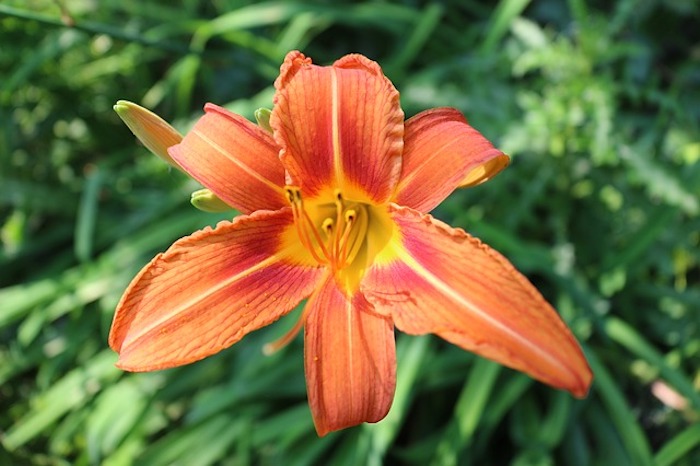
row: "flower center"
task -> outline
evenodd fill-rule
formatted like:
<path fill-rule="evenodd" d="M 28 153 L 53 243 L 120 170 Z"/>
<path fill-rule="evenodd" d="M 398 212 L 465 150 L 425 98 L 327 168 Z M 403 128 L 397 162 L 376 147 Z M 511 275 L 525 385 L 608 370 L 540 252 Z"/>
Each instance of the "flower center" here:
<path fill-rule="evenodd" d="M 307 265 L 313 264 L 327 267 L 333 274 L 338 287 L 349 296 L 356 292 L 367 269 L 375 262 L 388 263 L 395 259 L 387 245 L 398 232 L 384 205 L 345 199 L 340 190 L 326 192 L 310 200 L 303 199 L 300 188 L 293 186 L 285 186 L 285 193 L 293 211 L 294 225 L 283 234 L 283 247 L 288 248 L 294 247 L 296 259 Z M 294 327 L 277 341 L 267 344 L 264 349 L 266 354 L 271 354 L 290 342 L 303 326 L 305 321 L 306 309 Z"/>
<path fill-rule="evenodd" d="M 368 230 L 370 218 L 369 208 L 367 204 L 359 202 L 345 200 L 340 190 L 335 190 L 332 201 L 320 201 L 305 203 L 300 188 L 289 186 L 284 189 L 293 211 L 295 225 L 299 240 L 317 263 L 328 267 L 336 274 L 348 268 L 357 257 L 364 245 Z"/>

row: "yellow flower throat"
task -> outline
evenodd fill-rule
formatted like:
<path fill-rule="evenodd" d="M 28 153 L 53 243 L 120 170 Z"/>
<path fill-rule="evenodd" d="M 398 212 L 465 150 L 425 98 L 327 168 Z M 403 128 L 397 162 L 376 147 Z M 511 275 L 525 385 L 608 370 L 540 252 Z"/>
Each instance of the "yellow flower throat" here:
<path fill-rule="evenodd" d="M 334 277 L 340 289 L 350 296 L 357 290 L 366 269 L 391 235 L 391 222 L 385 209 L 370 203 L 346 200 L 339 189 L 333 191 L 327 190 L 323 194 L 307 200 L 302 197 L 301 189 L 295 186 L 285 186 L 285 195 L 291 207 L 294 219 L 294 226 L 289 228 L 283 235 L 283 248 L 292 251 L 294 259 L 306 265 L 327 267 Z M 288 344 L 303 327 L 306 317 L 306 309 L 292 329 L 276 341 L 267 344 L 262 350 L 267 354 L 271 354 Z"/>
<path fill-rule="evenodd" d="M 393 224 L 389 218 L 385 208 L 368 203 L 346 199 L 338 188 L 331 194 L 322 195 L 310 200 L 303 199 L 300 187 L 287 186 L 284 191 L 291 206 L 294 218 L 296 239 L 304 248 L 304 262 L 324 266 L 332 271 L 340 287 L 349 294 L 356 290 L 365 271 L 390 238 Z"/>
<path fill-rule="evenodd" d="M 300 189 L 295 187 L 286 187 L 285 191 L 292 208 L 296 228 L 299 239 L 304 247 L 318 264 L 327 266 L 335 272 L 342 270 L 352 263 L 359 251 L 365 239 L 369 223 L 367 205 L 357 202 L 346 202 L 339 189 L 335 191 L 333 203 L 313 203 L 307 207 L 302 198 Z"/>

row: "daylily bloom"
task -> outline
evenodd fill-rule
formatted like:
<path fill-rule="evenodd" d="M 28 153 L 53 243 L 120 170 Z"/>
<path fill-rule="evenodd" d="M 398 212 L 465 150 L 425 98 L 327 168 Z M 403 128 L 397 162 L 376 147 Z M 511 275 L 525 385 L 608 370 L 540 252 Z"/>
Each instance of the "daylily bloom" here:
<path fill-rule="evenodd" d="M 461 113 L 451 108 L 430 109 L 404 121 L 397 91 L 376 63 L 360 55 L 347 55 L 328 67 L 316 66 L 300 52 L 289 52 L 281 68 L 267 130 L 210 103 L 191 131 L 167 152 L 175 163 L 225 203 L 243 213 L 239 216 L 176 241 L 166 252 L 158 255 L 135 277 L 119 303 L 110 334 L 110 346 L 119 353 L 118 367 L 133 371 L 155 370 L 191 363 L 229 347 L 250 332 L 276 321 L 308 298 L 300 320 L 286 336 L 266 348 L 271 351 L 285 345 L 303 327 L 307 393 L 318 435 L 364 422 L 377 422 L 386 416 L 394 397 L 396 364 L 394 327 L 413 335 L 433 333 L 458 346 L 528 374 L 540 381 L 583 397 L 593 377 L 580 348 L 563 321 L 530 282 L 501 255 L 467 233 L 426 215 L 456 188 L 474 186 L 495 176 L 510 160 L 466 122 Z"/>

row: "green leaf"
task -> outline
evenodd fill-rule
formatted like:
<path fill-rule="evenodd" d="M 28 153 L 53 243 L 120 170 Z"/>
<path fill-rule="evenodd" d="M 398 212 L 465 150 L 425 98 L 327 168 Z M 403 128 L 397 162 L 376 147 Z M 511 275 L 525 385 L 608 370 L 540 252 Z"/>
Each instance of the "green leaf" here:
<path fill-rule="evenodd" d="M 653 462 L 650 446 L 639 423 L 630 409 L 626 400 L 608 370 L 601 364 L 596 355 L 588 352 L 587 357 L 594 376 L 594 382 L 593 389 L 600 398 L 608 411 L 610 420 L 616 428 L 623 442 L 630 464 L 641 466 L 651 466 Z"/>
<path fill-rule="evenodd" d="M 530 2 L 530 0 L 500 0 L 493 13 L 490 19 L 490 23 L 487 34 L 482 43 L 481 48 L 482 53 L 490 53 L 494 51 L 499 41 L 505 36 L 514 20 L 522 13 Z"/>
<path fill-rule="evenodd" d="M 121 372 L 113 366 L 117 356 L 110 350 L 105 350 L 90 361 L 86 367 L 74 369 L 59 380 L 48 390 L 36 398 L 30 411 L 8 430 L 2 439 L 2 444 L 9 450 L 13 450 L 23 445 L 51 427 L 59 418 L 74 409 L 81 409 L 91 401 L 95 389 L 116 379 Z"/>
<path fill-rule="evenodd" d="M 661 377 L 665 379 L 671 386 L 687 399 L 696 410 L 700 411 L 700 395 L 688 378 L 678 369 L 671 366 L 665 358 L 633 328 L 618 318 L 611 317 L 605 320 L 605 330 L 607 335 L 614 341 L 621 345 L 659 370 Z"/>
<path fill-rule="evenodd" d="M 654 460 L 655 466 L 671 466 L 684 457 L 694 448 L 700 448 L 700 424 L 697 423 L 686 428 L 664 444 L 662 448 L 656 454 Z M 700 457 L 698 454 L 696 457 Z"/>

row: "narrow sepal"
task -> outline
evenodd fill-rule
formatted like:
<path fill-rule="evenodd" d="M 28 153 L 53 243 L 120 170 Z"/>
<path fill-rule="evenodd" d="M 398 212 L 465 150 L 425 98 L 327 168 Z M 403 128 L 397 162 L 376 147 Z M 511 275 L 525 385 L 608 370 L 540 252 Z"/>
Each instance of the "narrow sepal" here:
<path fill-rule="evenodd" d="M 260 209 L 275 210 L 287 205 L 283 190 L 284 182 L 284 170 L 278 158 L 279 149 L 269 133 L 246 119 L 213 104 L 206 104 L 205 115 L 200 118 L 181 143 L 169 149 L 169 153 L 183 169 L 227 204 L 247 214 Z"/>
<path fill-rule="evenodd" d="M 476 185 L 494 176 L 508 164 L 509 157 L 497 149 L 475 129 L 469 125 L 464 117 L 458 110 L 451 108 L 437 108 L 422 112 L 407 120 L 401 177 L 393 199 L 397 204 L 407 206 L 423 212 L 430 211 L 446 198 L 456 188 Z"/>

